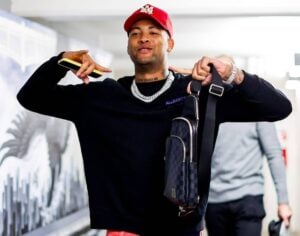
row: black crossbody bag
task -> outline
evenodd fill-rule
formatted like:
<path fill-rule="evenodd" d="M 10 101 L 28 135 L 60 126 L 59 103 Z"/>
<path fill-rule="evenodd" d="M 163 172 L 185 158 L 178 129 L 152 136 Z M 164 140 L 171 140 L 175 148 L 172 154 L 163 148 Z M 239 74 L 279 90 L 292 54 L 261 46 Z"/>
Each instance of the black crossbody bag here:
<path fill-rule="evenodd" d="M 170 134 L 166 141 L 165 162 L 165 179 L 164 196 L 179 207 L 179 216 L 183 216 L 194 210 L 200 205 L 206 204 L 208 196 L 211 170 L 211 158 L 213 149 L 215 126 L 216 101 L 223 95 L 224 89 L 222 81 L 214 66 L 210 64 L 212 76 L 212 82 L 209 88 L 209 92 L 206 109 L 204 121 L 203 133 L 199 135 L 199 96 L 201 92 L 201 82 L 194 80 L 191 83 L 191 89 L 192 93 L 186 98 L 183 110 L 182 115 L 173 119 Z M 202 136 L 200 144 L 198 141 L 200 135 Z"/>

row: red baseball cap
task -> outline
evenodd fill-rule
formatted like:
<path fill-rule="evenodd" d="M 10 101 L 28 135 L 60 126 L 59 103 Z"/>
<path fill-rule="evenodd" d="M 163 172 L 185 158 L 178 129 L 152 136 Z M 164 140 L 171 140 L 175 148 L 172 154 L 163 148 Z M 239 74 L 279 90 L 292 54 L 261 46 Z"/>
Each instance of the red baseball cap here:
<path fill-rule="evenodd" d="M 127 33 L 131 30 L 132 26 L 136 21 L 144 19 L 149 19 L 153 20 L 159 24 L 163 29 L 167 31 L 170 37 L 174 36 L 173 35 L 173 28 L 171 20 L 168 14 L 168 13 L 161 9 L 156 7 L 149 4 L 144 5 L 144 6 L 137 10 L 129 16 L 126 20 L 124 24 L 124 28 Z"/>

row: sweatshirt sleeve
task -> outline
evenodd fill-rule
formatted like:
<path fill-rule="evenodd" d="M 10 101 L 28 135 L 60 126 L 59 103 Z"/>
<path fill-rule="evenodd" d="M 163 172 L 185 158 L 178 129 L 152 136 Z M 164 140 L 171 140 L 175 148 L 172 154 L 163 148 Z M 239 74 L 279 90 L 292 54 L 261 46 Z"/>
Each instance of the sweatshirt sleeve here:
<path fill-rule="evenodd" d="M 218 107 L 220 122 L 229 122 L 227 121 L 235 122 L 240 121 L 244 122 L 263 121 L 277 121 L 286 118 L 291 113 L 292 109 L 291 103 L 288 99 L 282 92 L 275 88 L 267 81 L 254 75 L 244 72 L 245 76 L 244 81 L 239 85 L 235 85 L 230 88 L 220 101 Z"/>
<path fill-rule="evenodd" d="M 274 123 L 266 122 L 258 122 L 256 126 L 262 150 L 267 159 L 267 161 L 276 190 L 278 203 L 288 203 L 288 195 L 286 179 L 286 172 L 282 156 L 282 152 L 280 143 L 277 136 L 276 129 Z"/>
<path fill-rule="evenodd" d="M 77 114 L 79 113 L 83 98 L 83 93 L 84 87 L 82 84 L 78 85 L 68 85 L 66 86 L 58 85 L 58 83 L 66 74 L 68 70 L 56 64 L 61 57 L 61 53 L 60 55 L 53 57 L 41 65 L 31 76 L 17 94 L 17 99 L 22 106 L 29 110 L 39 113 L 69 120 L 74 120 Z"/>

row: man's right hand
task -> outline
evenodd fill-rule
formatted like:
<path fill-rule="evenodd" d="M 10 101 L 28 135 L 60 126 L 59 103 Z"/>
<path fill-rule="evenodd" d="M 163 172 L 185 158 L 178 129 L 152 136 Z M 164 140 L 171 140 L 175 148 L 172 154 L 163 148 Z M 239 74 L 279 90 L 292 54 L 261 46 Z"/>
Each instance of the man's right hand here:
<path fill-rule="evenodd" d="M 282 203 L 278 205 L 278 214 L 279 218 L 283 221 L 286 227 L 289 227 L 290 223 L 290 220 L 292 216 L 292 211 L 289 205 L 287 204 Z"/>
<path fill-rule="evenodd" d="M 196 62 L 193 68 L 189 69 L 178 68 L 170 65 L 169 69 L 174 71 L 178 73 L 181 73 L 186 75 L 191 74 L 194 80 L 195 79 L 201 81 L 202 85 L 207 85 L 211 83 L 212 76 L 211 75 L 210 70 L 209 63 L 212 63 L 214 65 L 222 80 L 225 81 L 230 77 L 233 71 L 233 64 L 234 62 L 232 58 L 228 56 L 222 55 L 223 56 L 215 57 L 207 57 L 205 56 Z M 235 84 L 239 84 L 243 82 L 244 78 L 244 73 L 240 70 L 238 70 L 233 81 L 234 81 Z"/>
<path fill-rule="evenodd" d="M 112 70 L 108 68 L 102 66 L 98 64 L 92 59 L 88 53 L 88 50 L 82 50 L 78 51 L 68 51 L 63 53 L 62 57 L 65 58 L 66 58 L 82 63 L 82 65 L 78 71 L 73 71 L 79 79 L 80 78 L 86 84 L 90 83 L 89 82 L 89 78 L 88 75 L 95 69 L 96 69 L 102 72 L 111 72 Z"/>

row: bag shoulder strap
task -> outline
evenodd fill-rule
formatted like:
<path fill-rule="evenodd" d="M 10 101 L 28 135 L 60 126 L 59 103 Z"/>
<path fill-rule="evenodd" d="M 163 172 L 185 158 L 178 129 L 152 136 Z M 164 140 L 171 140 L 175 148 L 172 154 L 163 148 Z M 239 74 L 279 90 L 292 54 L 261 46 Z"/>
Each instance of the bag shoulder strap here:
<path fill-rule="evenodd" d="M 205 115 L 204 120 L 203 129 L 200 146 L 199 147 L 200 153 L 198 153 L 198 190 L 200 198 L 200 206 L 205 207 L 207 202 L 209 190 L 211 175 L 211 159 L 213 152 L 214 142 L 216 111 L 216 106 L 218 99 L 222 96 L 224 92 L 224 88 L 222 80 L 220 76 L 215 68 L 213 64 L 209 64 L 211 68 L 212 78 L 212 82 L 209 87 L 209 90 Z M 192 80 L 191 87 L 191 91 L 199 96 L 201 91 L 201 81 Z"/>

